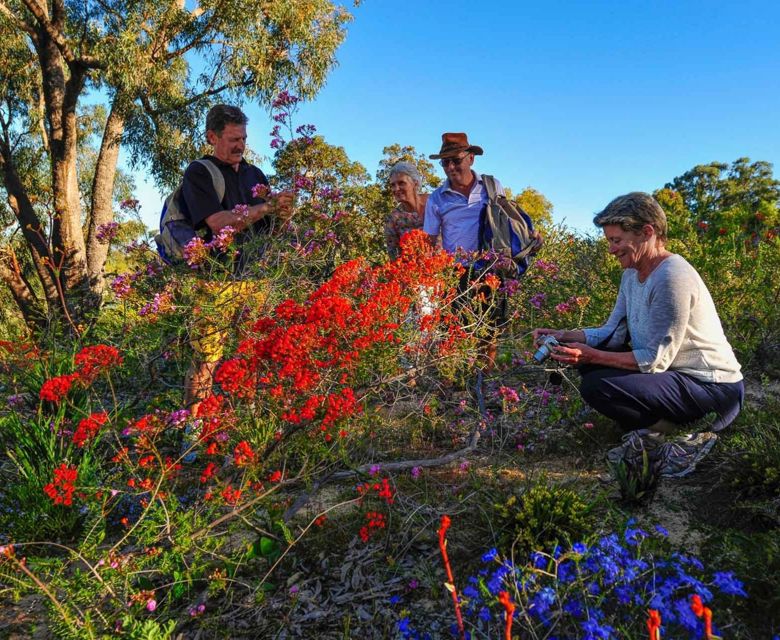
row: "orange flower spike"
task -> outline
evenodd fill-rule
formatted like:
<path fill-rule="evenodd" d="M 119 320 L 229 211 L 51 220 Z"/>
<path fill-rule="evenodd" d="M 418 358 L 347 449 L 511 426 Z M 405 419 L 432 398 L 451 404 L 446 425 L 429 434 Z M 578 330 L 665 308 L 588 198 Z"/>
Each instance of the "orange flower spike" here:
<path fill-rule="evenodd" d="M 704 606 L 703 613 L 705 629 L 705 640 L 712 640 L 713 636 L 712 631 L 712 612 L 710 608 Z"/>
<path fill-rule="evenodd" d="M 691 597 L 691 601 L 690 606 L 693 613 L 698 617 L 702 617 L 704 611 L 704 607 L 701 598 L 697 593 Z"/>
<path fill-rule="evenodd" d="M 447 587 L 451 594 L 455 610 L 456 618 L 457 623 L 461 640 L 465 640 L 465 630 L 453 574 L 447 552 L 447 548 L 446 534 L 451 524 L 451 519 L 446 515 L 442 515 L 438 532 L 439 542 L 439 548 L 442 555 L 443 562 L 448 580 Z"/>
<path fill-rule="evenodd" d="M 499 602 L 504 608 L 506 613 L 506 617 L 504 635 L 504 640 L 511 640 L 511 636 L 513 621 L 513 614 L 515 610 L 515 605 L 511 600 L 508 591 L 499 591 L 498 598 Z M 651 640 L 655 640 L 653 637 Z"/>
<path fill-rule="evenodd" d="M 652 609 L 648 610 L 648 618 L 646 622 L 649 634 L 649 640 L 661 640 L 660 630 L 661 624 L 661 617 L 659 611 Z"/>

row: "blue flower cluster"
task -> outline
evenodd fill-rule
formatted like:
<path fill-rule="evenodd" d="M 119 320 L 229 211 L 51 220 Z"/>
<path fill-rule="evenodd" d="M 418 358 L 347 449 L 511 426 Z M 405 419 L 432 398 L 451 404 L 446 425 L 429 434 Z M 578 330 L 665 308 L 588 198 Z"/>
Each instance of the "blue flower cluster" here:
<path fill-rule="evenodd" d="M 575 638 L 585 640 L 602 640 L 644 636 L 648 608 L 657 609 L 662 617 L 661 637 L 700 638 L 704 636 L 703 622 L 692 613 L 690 597 L 696 593 L 713 609 L 715 622 L 723 623 L 727 611 L 722 602 L 713 603 L 717 595 L 748 597 L 741 583 L 732 572 L 718 571 L 708 575 L 703 564 L 695 557 L 671 551 L 665 538 L 669 534 L 660 525 L 650 532 L 637 528 L 631 520 L 622 535 L 610 534 L 586 543 L 578 542 L 566 550 L 558 548 L 551 554 L 533 552 L 528 563 L 521 566 L 501 557 L 495 548 L 481 556 L 485 567 L 476 575 L 469 578 L 461 594 L 461 602 L 470 637 L 496 637 L 503 626 L 504 612 L 497 599 L 499 591 L 509 591 L 516 606 L 513 632 L 523 637 L 543 637 L 553 640 Z M 414 629 L 409 618 L 402 618 L 398 626 L 401 638 L 419 640 L 427 636 Z"/>

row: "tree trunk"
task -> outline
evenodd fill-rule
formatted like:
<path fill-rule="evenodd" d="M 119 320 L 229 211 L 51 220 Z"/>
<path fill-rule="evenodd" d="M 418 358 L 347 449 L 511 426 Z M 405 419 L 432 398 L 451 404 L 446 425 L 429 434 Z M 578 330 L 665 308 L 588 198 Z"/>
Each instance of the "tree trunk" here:
<path fill-rule="evenodd" d="M 23 275 L 14 252 L 10 246 L 6 246 L 0 253 L 0 279 L 8 286 L 16 304 L 20 311 L 28 328 L 36 334 L 41 334 L 46 328 L 46 317 L 32 288 Z"/>
<path fill-rule="evenodd" d="M 53 263 L 58 275 L 62 291 L 68 298 L 67 303 L 75 292 L 76 297 L 87 292 L 86 252 L 81 222 L 81 210 L 76 168 L 77 152 L 77 131 L 76 104 L 85 82 L 85 70 L 76 64 L 68 67 L 58 47 L 43 28 L 38 28 L 36 50 L 41 64 L 44 98 L 49 128 L 49 142 L 51 151 L 52 183 L 54 210 L 51 239 Z M 74 317 L 78 318 L 85 309 L 80 308 Z"/>
<path fill-rule="evenodd" d="M 96 236 L 100 226 L 113 221 L 113 192 L 121 140 L 124 129 L 124 117 L 120 108 L 121 98 L 118 94 L 114 99 L 105 127 L 97 162 L 92 188 L 92 206 L 89 223 L 87 243 L 87 266 L 91 292 L 100 300 L 104 285 L 103 271 L 110 244 L 100 242 Z"/>
<path fill-rule="evenodd" d="M 9 204 L 18 219 L 20 228 L 29 248 L 34 266 L 42 285 L 45 298 L 51 312 L 55 312 L 61 305 L 50 260 L 49 248 L 39 219 L 19 177 L 6 141 L 1 141 L 0 146 L 0 167 Z"/>

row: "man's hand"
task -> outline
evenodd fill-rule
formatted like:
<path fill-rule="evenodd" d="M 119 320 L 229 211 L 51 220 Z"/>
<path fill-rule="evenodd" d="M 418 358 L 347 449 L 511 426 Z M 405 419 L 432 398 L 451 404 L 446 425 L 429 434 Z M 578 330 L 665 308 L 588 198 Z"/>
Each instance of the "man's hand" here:
<path fill-rule="evenodd" d="M 269 204 L 273 212 L 281 222 L 285 223 L 293 216 L 294 210 L 293 206 L 294 200 L 294 191 L 282 191 L 275 195 Z"/>
<path fill-rule="evenodd" d="M 541 234 L 537 229 L 531 234 L 531 239 L 534 245 L 533 249 L 530 251 L 530 255 L 535 255 L 540 250 L 543 245 L 544 241 Z"/>

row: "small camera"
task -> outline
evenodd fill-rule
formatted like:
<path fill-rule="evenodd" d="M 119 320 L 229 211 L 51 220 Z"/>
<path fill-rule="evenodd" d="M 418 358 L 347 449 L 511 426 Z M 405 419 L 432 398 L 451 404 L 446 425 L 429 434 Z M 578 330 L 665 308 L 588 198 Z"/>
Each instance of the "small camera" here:
<path fill-rule="evenodd" d="M 533 356 L 534 359 L 539 365 L 549 358 L 554 347 L 560 344 L 558 340 L 552 335 L 549 334 L 542 337 L 539 341 L 537 350 Z"/>

